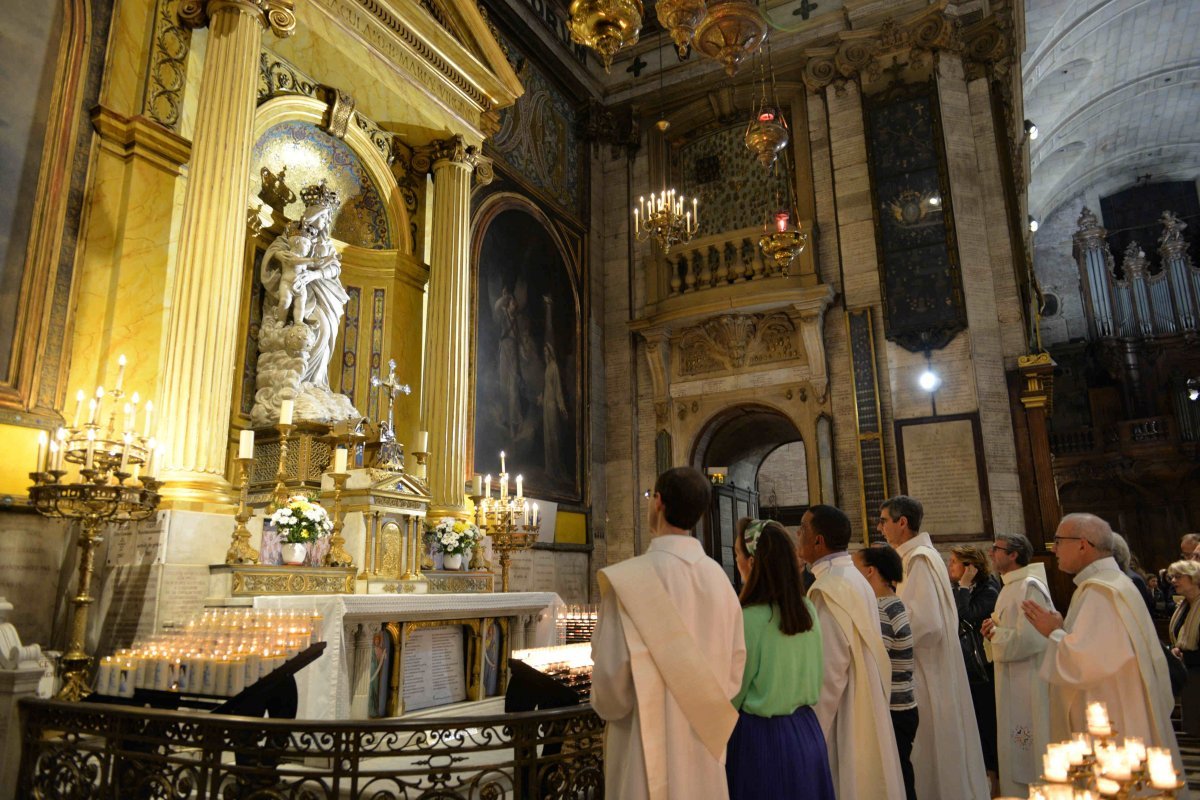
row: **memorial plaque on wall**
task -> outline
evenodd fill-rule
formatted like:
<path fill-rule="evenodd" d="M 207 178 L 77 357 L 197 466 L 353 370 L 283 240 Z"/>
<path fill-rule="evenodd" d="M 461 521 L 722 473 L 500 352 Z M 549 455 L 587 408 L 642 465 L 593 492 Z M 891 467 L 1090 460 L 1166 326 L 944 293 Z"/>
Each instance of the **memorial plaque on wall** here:
<path fill-rule="evenodd" d="M 986 474 L 983 468 L 982 438 L 978 414 L 968 414 L 896 421 L 897 446 L 902 492 L 920 500 L 925 510 L 921 528 L 940 540 L 991 538 L 993 530 Z"/>
<path fill-rule="evenodd" d="M 923 352 L 945 346 L 967 323 L 938 108 L 936 85 L 931 82 L 898 87 L 865 99 L 866 135 L 878 254 L 884 298 L 885 337 L 910 351 Z"/>
<path fill-rule="evenodd" d="M 407 712 L 466 700 L 465 655 L 462 625 L 448 625 L 410 630 L 402 645 L 403 705 Z"/>

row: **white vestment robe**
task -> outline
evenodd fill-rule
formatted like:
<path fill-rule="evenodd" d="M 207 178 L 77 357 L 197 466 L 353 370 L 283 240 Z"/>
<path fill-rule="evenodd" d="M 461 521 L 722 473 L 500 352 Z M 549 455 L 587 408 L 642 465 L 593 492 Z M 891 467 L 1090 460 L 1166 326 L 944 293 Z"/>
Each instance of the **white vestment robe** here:
<path fill-rule="evenodd" d="M 904 800 L 905 791 L 890 713 L 891 663 L 882 639 L 877 602 L 873 590 L 854 565 L 849 553 L 842 552 L 812 564 L 815 581 L 807 592 L 816 609 L 823 639 L 825 671 L 820 699 L 815 709 L 827 742 L 831 771 L 838 800 Z"/>
<path fill-rule="evenodd" d="M 1044 564 L 1033 563 L 1002 575 L 1003 585 L 992 616 L 995 626 L 992 638 L 985 641 L 985 651 L 995 666 L 995 681 L 999 775 L 1001 796 L 1027 798 L 1030 784 L 1039 779 L 1043 768 L 1042 757 L 1050 742 L 1048 684 L 1039 674 L 1040 663 L 1048 641 L 1029 623 L 1020 606 L 1026 600 L 1032 600 L 1047 608 L 1053 609 Z"/>
<path fill-rule="evenodd" d="M 912 753 L 916 793 L 920 800 L 989 800 L 990 790 L 964 660 L 958 636 L 958 614 L 945 562 L 933 546 L 928 533 L 922 533 L 896 548 L 903 560 L 904 580 L 897 586 L 897 593 L 907 608 L 914 642 L 914 687 L 919 713 L 919 722 Z"/>
<path fill-rule="evenodd" d="M 1177 772 L 1183 776 L 1182 763 L 1170 717 L 1174 704 L 1167 665 L 1153 622 L 1139 592 L 1110 556 L 1091 563 L 1074 577 L 1076 587 L 1063 628 L 1051 632 L 1041 666 L 1041 676 L 1050 683 L 1052 741 L 1065 739 L 1073 732 L 1086 731 L 1086 705 L 1092 702 L 1103 702 L 1118 737 L 1141 737 L 1147 746 L 1169 747 L 1173 753 Z M 1178 797 L 1187 797 L 1186 788 Z"/>
<path fill-rule="evenodd" d="M 592 707 L 607 723 L 605 738 L 605 795 L 614 800 L 728 798 L 723 754 L 716 759 L 696 734 L 672 692 L 645 656 L 647 646 L 625 620 L 622 601 L 612 589 L 603 592 L 593 641 Z M 746 657 L 741 606 L 724 570 L 706 555 L 700 542 L 690 536 L 665 535 L 654 538 L 645 554 L 636 558 L 646 559 L 657 574 L 678 615 L 729 700 L 739 692 Z M 646 683 L 645 670 L 641 671 L 636 689 L 632 658 L 637 654 L 658 682 Z M 665 775 L 648 776 L 648 763 L 665 763 Z M 663 732 L 649 741 L 642 734 L 648 722 Z"/>

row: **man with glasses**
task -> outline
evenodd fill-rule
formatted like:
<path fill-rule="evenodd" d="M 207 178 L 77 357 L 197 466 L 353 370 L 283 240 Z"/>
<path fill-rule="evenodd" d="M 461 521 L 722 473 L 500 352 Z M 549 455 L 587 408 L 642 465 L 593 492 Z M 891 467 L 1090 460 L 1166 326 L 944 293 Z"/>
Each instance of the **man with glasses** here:
<path fill-rule="evenodd" d="M 1086 709 L 1091 702 L 1105 703 L 1110 721 L 1121 737 L 1140 737 L 1147 746 L 1168 747 L 1174 752 L 1177 773 L 1184 772 L 1170 718 L 1174 705 L 1167 663 L 1150 615 L 1132 582 L 1121 571 L 1113 557 L 1113 531 L 1105 520 L 1090 514 L 1069 514 L 1062 519 L 1055 536 L 1055 556 L 1060 569 L 1074 575 L 1075 590 L 1065 623 L 1061 615 L 1031 599 L 1021 605 L 1027 620 L 1048 642 L 1039 674 L 1050 683 L 1051 719 L 1051 741 L 1065 739 L 1074 731 L 1087 730 Z"/>
<path fill-rule="evenodd" d="M 1187 533 L 1182 537 L 1180 547 L 1180 555 L 1183 560 L 1200 560 L 1200 533 Z"/>
<path fill-rule="evenodd" d="M 1022 602 L 1032 600 L 1053 609 L 1044 564 L 1031 561 L 1033 549 L 1029 540 L 1021 534 L 1001 534 L 996 537 L 991 552 L 992 561 L 1004 584 L 991 617 L 983 621 L 981 628 L 988 657 L 995 663 L 995 682 L 1000 789 L 1001 795 L 1026 797 L 1031 783 L 1039 779 L 1042 769 L 1042 757 L 1049 742 L 1048 684 L 1039 674 L 1039 668 L 1047 641 L 1022 614 Z"/>
<path fill-rule="evenodd" d="M 919 532 L 924 510 L 919 500 L 902 494 L 885 501 L 880 511 L 878 530 L 903 559 L 904 577 L 896 592 L 908 610 L 914 642 L 914 686 L 920 721 L 912 751 L 917 797 L 923 800 L 985 800 L 991 796 L 958 630 L 958 613 L 945 561 L 933 546 L 929 533 Z"/>
<path fill-rule="evenodd" d="M 728 797 L 724 764 L 726 744 L 739 717 L 730 700 L 739 693 L 746 656 L 741 606 L 723 570 L 690 532 L 710 506 L 709 481 L 693 467 L 677 467 L 661 474 L 648 498 L 651 541 L 646 553 L 608 567 L 598 573 L 602 601 L 592 642 L 592 706 L 607 723 L 605 738 L 605 788 L 610 798 L 682 800 Z"/>

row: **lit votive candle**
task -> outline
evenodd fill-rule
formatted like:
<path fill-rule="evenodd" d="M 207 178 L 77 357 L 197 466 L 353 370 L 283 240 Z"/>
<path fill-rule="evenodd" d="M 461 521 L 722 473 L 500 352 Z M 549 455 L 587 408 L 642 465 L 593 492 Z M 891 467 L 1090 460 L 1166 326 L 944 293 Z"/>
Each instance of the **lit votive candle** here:
<path fill-rule="evenodd" d="M 1043 776 L 1046 781 L 1057 783 L 1065 783 L 1068 779 L 1068 772 L 1069 766 L 1066 754 L 1055 745 L 1051 745 L 1043 758 Z"/>
<path fill-rule="evenodd" d="M 1087 705 L 1086 714 L 1088 733 L 1094 736 L 1111 736 L 1112 730 L 1106 707 L 1102 702 L 1094 702 Z"/>

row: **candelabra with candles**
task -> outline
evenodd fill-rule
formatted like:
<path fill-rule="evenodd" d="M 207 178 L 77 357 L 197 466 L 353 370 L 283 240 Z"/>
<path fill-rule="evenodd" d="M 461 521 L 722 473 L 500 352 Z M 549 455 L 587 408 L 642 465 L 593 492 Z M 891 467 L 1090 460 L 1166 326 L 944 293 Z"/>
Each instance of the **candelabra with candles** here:
<path fill-rule="evenodd" d="M 640 242 L 652 237 L 658 241 L 664 253 L 668 253 L 673 245 L 689 242 L 698 231 L 698 200 L 692 197 L 690 210 L 686 210 L 687 200 L 672 188 L 651 194 L 648 203 L 644 197 L 639 197 L 639 207 L 633 209 L 635 239 Z"/>
<path fill-rule="evenodd" d="M 342 534 L 344 523 L 343 515 L 341 509 L 341 496 L 349 476 L 347 469 L 347 462 L 348 450 L 344 447 L 337 447 L 334 451 L 334 465 L 329 475 L 334 484 L 333 493 L 333 527 L 329 550 L 324 559 L 325 566 L 342 567 L 352 566 L 352 557 L 345 549 L 345 540 Z"/>
<path fill-rule="evenodd" d="M 136 391 L 126 403 L 123 383 L 126 360 L 121 355 L 114 389 L 99 387 L 89 401 L 87 422 L 82 422 L 83 391 L 78 392 L 73 425 L 58 429 L 52 438 L 40 435 L 37 469 L 29 474 L 35 483 L 29 490 L 31 505 L 43 516 L 80 521 L 78 590 L 72 601 L 74 614 L 68 651 L 61 659 L 62 686 L 57 697 L 73 702 L 90 695 L 89 678 L 92 658 L 85 650 L 88 612 L 94 598 L 90 595 L 96 545 L 101 541 L 100 528 L 110 522 L 139 521 L 149 517 L 160 503 L 159 482 L 153 475 L 162 453 L 151 436 L 152 402 L 145 403 L 143 434 L 136 434 L 139 399 Z M 71 464 L 79 468 L 74 480 L 67 480 Z"/>
<path fill-rule="evenodd" d="M 279 432 L 279 458 L 276 476 L 276 484 L 273 491 L 272 500 L 267 509 L 270 513 L 286 505 L 289 497 L 289 492 L 286 485 L 287 473 L 286 468 L 287 454 L 290 436 L 296 426 L 293 424 L 294 408 L 294 400 L 281 400 L 280 417 L 276 427 Z"/>
<path fill-rule="evenodd" d="M 499 553 L 502 575 L 502 592 L 509 592 L 509 576 L 512 553 L 530 548 L 536 542 L 539 529 L 539 508 L 537 503 L 528 503 L 523 493 L 523 476 L 516 476 L 516 496 L 510 496 L 508 492 L 509 475 L 505 466 L 505 453 L 501 450 L 501 470 L 499 476 L 499 499 L 491 497 L 491 474 L 483 479 L 482 494 L 478 491 L 478 477 L 475 478 L 476 491 L 472 495 L 476 511 L 476 524 L 485 534 L 491 536 L 493 550 Z"/>
<path fill-rule="evenodd" d="M 1187 783 L 1178 777 L 1170 748 L 1145 747 L 1141 738 L 1128 737 L 1118 744 L 1116 732 L 1109 720 L 1104 703 L 1094 702 L 1087 705 L 1087 734 L 1077 733 L 1068 741 L 1049 745 L 1043 757 L 1043 773 L 1041 782 L 1031 786 L 1030 800 L 1077 800 L 1099 798 L 1162 800 L 1174 800 Z"/>

